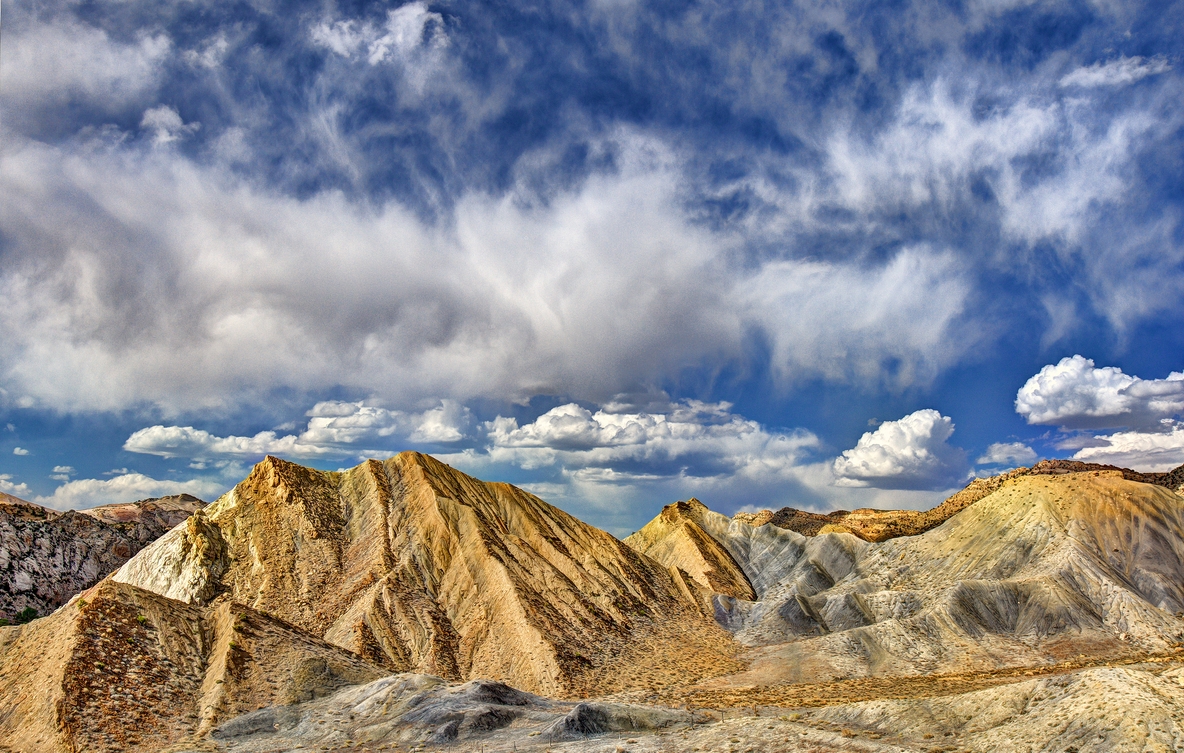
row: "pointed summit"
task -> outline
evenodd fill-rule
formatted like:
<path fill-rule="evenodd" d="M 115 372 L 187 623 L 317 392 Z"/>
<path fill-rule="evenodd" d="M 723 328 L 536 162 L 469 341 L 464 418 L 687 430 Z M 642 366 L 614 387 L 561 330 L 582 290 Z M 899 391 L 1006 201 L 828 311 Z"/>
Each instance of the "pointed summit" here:
<path fill-rule="evenodd" d="M 673 637 L 729 662 L 714 644 L 729 645 L 726 635 L 703 614 L 700 600 L 679 573 L 635 552 L 617 539 L 508 484 L 482 482 L 421 453 L 405 452 L 382 462 L 371 459 L 346 472 L 322 472 L 268 456 L 244 480 L 188 525 L 173 531 L 119 571 L 114 579 L 192 603 L 205 603 L 220 594 L 280 618 L 394 671 L 416 671 L 452 679 L 495 678 L 531 691 L 560 694 L 623 681 L 607 669 L 642 635 Z"/>

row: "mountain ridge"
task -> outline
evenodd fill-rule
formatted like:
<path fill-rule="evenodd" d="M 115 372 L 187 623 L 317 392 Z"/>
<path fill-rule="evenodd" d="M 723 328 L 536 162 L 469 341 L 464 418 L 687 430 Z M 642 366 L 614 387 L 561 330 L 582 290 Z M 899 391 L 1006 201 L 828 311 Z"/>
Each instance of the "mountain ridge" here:
<path fill-rule="evenodd" d="M 187 494 L 128 502 L 77 511 L 58 511 L 8 495 L 0 497 L 0 586 L 0 616 L 10 616 L 26 608 L 43 616 L 59 607 L 75 594 L 93 585 L 205 504 L 202 500 Z"/>

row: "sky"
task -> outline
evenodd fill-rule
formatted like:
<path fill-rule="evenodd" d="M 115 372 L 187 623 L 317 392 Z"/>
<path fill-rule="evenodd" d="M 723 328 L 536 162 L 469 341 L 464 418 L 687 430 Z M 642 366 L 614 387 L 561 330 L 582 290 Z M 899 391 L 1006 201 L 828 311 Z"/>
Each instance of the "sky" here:
<path fill-rule="evenodd" d="M 930 507 L 971 479 L 1046 458 L 1074 458 L 1163 472 L 1184 461 L 1184 3 L 1038 1 L 690 2 L 511 0 L 499 3 L 35 0 L 3 3 L 0 61 L 0 491 L 63 510 L 184 492 L 212 501 L 268 453 L 329 471 L 415 448 L 486 480 L 510 481 L 617 535 L 637 529 L 669 502 L 696 496 L 714 509 Z"/>

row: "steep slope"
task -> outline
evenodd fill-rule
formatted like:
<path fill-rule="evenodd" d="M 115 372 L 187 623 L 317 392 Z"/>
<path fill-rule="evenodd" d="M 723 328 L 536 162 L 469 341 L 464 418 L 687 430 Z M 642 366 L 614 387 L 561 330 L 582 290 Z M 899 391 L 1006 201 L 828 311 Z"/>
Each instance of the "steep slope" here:
<path fill-rule="evenodd" d="M 717 618 L 747 644 L 760 647 L 750 671 L 727 681 L 738 685 L 801 681 L 805 678 L 932 672 L 967 666 L 991 667 L 1047 663 L 1079 654 L 1121 655 L 1133 651 L 1160 650 L 1184 637 L 1184 499 L 1160 486 L 1128 481 L 1117 470 L 1081 473 L 1021 475 L 1005 480 L 997 489 L 926 533 L 871 544 L 843 532 L 807 537 L 781 530 L 797 544 L 785 546 L 776 561 L 748 557 L 746 546 L 757 534 L 739 521 L 710 532 L 755 583 L 764 578 L 756 601 L 717 595 Z M 770 567 L 778 574 L 769 584 Z"/>
<path fill-rule="evenodd" d="M 639 552 L 670 566 L 680 568 L 711 592 L 743 599 L 756 599 L 756 594 L 746 575 L 726 549 L 703 529 L 708 517 L 718 518 L 716 524 L 728 525 L 725 517 L 712 511 L 694 498 L 666 506 L 657 517 L 640 530 L 625 539 L 624 543 Z"/>
<path fill-rule="evenodd" d="M 27 753 L 58 753 L 62 751 L 161 751 L 178 742 L 202 736 L 222 721 L 265 705 L 292 703 L 332 693 L 344 685 L 373 681 L 383 673 L 359 657 L 250 608 L 224 600 L 205 608 L 179 602 L 108 579 L 50 616 L 20 627 L 0 628 L 0 750 Z"/>
<path fill-rule="evenodd" d="M 0 500 L 0 617 L 8 617 L 26 608 L 31 608 L 41 615 L 51 612 L 72 596 L 89 587 L 121 566 L 136 553 L 203 506 L 204 502 L 188 494 L 63 513 L 5 495 Z"/>
<path fill-rule="evenodd" d="M 345 473 L 323 473 L 270 457 L 255 467 L 250 476 L 184 527 L 175 530 L 125 565 L 114 579 L 199 605 L 222 592 L 397 671 L 415 671 L 453 679 L 480 677 L 503 680 L 533 692 L 566 695 L 618 684 L 629 676 L 613 670 L 634 646 L 668 638 L 685 648 L 663 657 L 638 656 L 635 661 L 659 664 L 672 679 L 703 676 L 734 665 L 729 638 L 700 612 L 704 594 L 692 578 L 633 551 L 616 539 L 509 485 L 481 482 L 419 453 L 404 453 L 384 462 L 368 461 Z"/>

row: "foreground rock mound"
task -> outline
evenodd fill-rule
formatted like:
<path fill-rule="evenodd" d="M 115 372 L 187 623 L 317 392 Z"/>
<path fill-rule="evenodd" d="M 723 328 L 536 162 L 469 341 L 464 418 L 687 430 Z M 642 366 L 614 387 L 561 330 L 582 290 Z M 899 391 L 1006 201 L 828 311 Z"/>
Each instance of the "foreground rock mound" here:
<path fill-rule="evenodd" d="M 506 681 L 533 692 L 582 695 L 632 684 L 683 681 L 740 666 L 730 658 L 731 639 L 700 611 L 707 597 L 692 578 L 638 553 L 616 539 L 510 485 L 482 482 L 419 453 L 404 453 L 385 462 L 369 461 L 344 473 L 323 473 L 269 457 L 227 495 L 127 563 L 114 578 L 188 604 L 202 605 L 221 594 L 278 617 L 393 671 L 425 673 L 455 680 L 482 677 Z M 667 642 L 682 648 L 657 657 L 647 646 Z"/>
<path fill-rule="evenodd" d="M 376 680 L 383 672 L 361 658 L 251 608 L 223 600 L 206 607 L 186 605 L 128 585 L 105 581 L 47 618 L 23 626 L 0 629 L 0 750 L 42 753 L 65 751 L 163 751 L 173 744 L 202 737 L 220 721 L 269 704 L 289 704 L 328 695 L 344 686 Z"/>
<path fill-rule="evenodd" d="M 204 506 L 204 502 L 187 494 L 62 513 L 7 495 L 0 495 L 0 617 L 10 617 L 27 608 L 44 616 L 117 569 L 139 551 Z"/>

